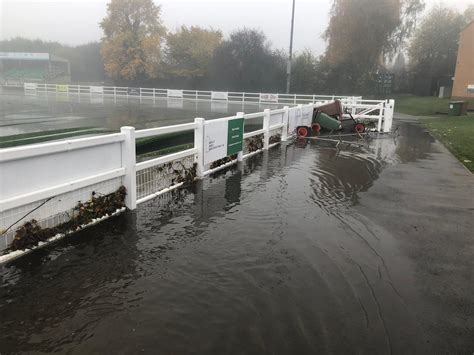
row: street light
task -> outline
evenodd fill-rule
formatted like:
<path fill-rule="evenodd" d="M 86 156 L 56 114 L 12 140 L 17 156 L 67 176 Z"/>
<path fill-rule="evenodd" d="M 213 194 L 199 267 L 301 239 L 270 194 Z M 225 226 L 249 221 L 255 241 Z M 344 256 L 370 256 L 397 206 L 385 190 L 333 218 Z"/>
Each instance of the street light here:
<path fill-rule="evenodd" d="M 290 45 L 289 50 L 289 57 L 287 65 L 287 79 L 286 92 L 288 95 L 290 91 L 291 73 L 292 52 L 293 42 L 294 21 L 295 5 L 295 0 L 293 0 L 292 12 L 291 23 Z"/>

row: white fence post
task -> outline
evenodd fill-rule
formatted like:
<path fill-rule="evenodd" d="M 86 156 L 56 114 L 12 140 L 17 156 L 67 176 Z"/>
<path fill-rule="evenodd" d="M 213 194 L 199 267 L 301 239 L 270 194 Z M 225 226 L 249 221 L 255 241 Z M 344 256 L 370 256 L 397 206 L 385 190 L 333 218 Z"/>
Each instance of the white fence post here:
<path fill-rule="evenodd" d="M 264 150 L 268 150 L 269 146 L 270 130 L 270 109 L 265 109 L 264 112 L 263 122 L 264 138 L 264 144 L 263 148 Z"/>
<path fill-rule="evenodd" d="M 390 132 L 391 130 L 393 118 L 394 110 L 395 100 L 391 99 L 385 105 L 384 118 L 383 131 L 386 132 Z"/>
<path fill-rule="evenodd" d="M 380 103 L 382 104 L 379 104 L 379 113 L 378 118 L 377 131 L 380 132 L 381 132 L 382 125 L 382 121 L 384 112 L 384 103 Z"/>
<path fill-rule="evenodd" d="M 240 151 L 237 155 L 237 161 L 241 162 L 242 160 L 243 162 L 243 148 L 245 147 L 242 147 L 242 151 Z M 237 112 L 236 117 L 244 119 L 244 112 Z M 243 145 L 245 144 L 243 140 Z M 245 124 L 244 122 L 244 126 L 245 128 Z"/>
<path fill-rule="evenodd" d="M 202 178 L 204 175 L 204 124 L 205 122 L 204 118 L 195 118 L 194 122 L 195 122 L 197 126 L 194 131 L 194 146 L 197 151 L 195 157 L 195 161 L 197 164 L 196 174 L 198 178 Z"/>
<path fill-rule="evenodd" d="M 125 186 L 127 193 L 125 201 L 126 207 L 133 211 L 136 207 L 136 156 L 135 133 L 135 128 L 126 126 L 121 128 L 121 133 L 125 134 L 125 140 L 122 147 L 122 165 L 125 169 L 125 175 L 123 179 L 123 185 Z"/>
<path fill-rule="evenodd" d="M 289 114 L 289 108 L 288 106 L 284 106 L 283 122 L 284 126 L 282 128 L 281 141 L 287 141 L 288 133 Z"/>

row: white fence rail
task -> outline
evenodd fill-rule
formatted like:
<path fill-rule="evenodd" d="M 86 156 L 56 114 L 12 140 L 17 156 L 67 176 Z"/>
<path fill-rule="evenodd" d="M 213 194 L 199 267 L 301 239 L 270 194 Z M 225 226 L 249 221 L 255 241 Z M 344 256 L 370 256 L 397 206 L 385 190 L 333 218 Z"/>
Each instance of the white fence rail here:
<path fill-rule="evenodd" d="M 103 86 L 93 86 L 69 84 L 24 83 L 24 90 L 27 92 L 53 92 L 79 94 L 102 95 L 117 97 L 163 98 L 188 99 L 193 100 L 206 101 L 238 102 L 293 105 L 313 103 L 338 99 L 345 101 L 361 100 L 363 97 L 328 95 L 281 94 L 273 93 L 258 93 L 236 92 L 207 91 L 197 90 L 171 89 Z"/>
<path fill-rule="evenodd" d="M 318 104 L 310 104 L 273 110 L 267 109 L 262 112 L 247 114 L 240 112 L 234 116 L 211 120 L 197 118 L 191 123 L 135 131 L 134 127 L 122 127 L 119 133 L 4 149 L 0 149 L 0 231 L 9 229 L 13 231 L 26 220 L 36 219 L 45 226 L 54 226 L 66 221 L 69 213 L 79 201 L 85 201 L 90 198 L 92 191 L 102 194 L 111 193 L 123 184 L 127 188 L 126 206 L 130 209 L 136 208 L 137 203 L 142 203 L 164 192 L 180 186 L 183 182 L 175 181 L 162 167 L 174 164 L 188 168 L 195 164 L 197 177 L 200 178 L 213 172 L 273 146 L 280 140 L 285 141 L 293 134 L 296 126 L 303 123 L 304 112 L 311 112 Z M 209 126 L 230 122 L 237 119 L 243 120 L 243 129 L 246 122 L 252 122 L 253 131 L 242 132 L 244 146 L 252 139 L 257 140 L 262 137 L 260 148 L 250 151 L 244 147 L 239 151 L 236 158 L 217 167 L 205 162 L 206 149 L 210 147 L 205 133 Z M 136 163 L 136 138 L 157 137 L 167 134 L 194 131 L 194 143 L 192 148 Z M 377 111 L 376 118 L 378 131 L 388 132 L 391 128 L 394 100 L 370 102 L 351 98 L 345 108 L 361 118 L 370 116 L 370 110 Z M 2 233 L 0 244 L 0 250 L 5 249 L 13 238 L 13 233 Z M 76 86 L 76 90 L 81 91 L 81 86 Z"/>

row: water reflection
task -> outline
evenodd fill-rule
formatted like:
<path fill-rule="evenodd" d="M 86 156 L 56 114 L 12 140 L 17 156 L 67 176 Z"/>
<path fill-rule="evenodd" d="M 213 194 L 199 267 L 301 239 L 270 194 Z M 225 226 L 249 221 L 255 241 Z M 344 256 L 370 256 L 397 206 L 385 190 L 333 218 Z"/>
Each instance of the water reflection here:
<path fill-rule="evenodd" d="M 70 93 L 57 93 L 31 92 L 24 94 L 16 92 L 3 92 L 0 96 L 0 125 L 2 129 L 1 135 L 7 135 L 70 128 L 101 128 L 115 131 L 124 125 L 132 125 L 139 129 L 155 127 L 190 122 L 196 117 L 203 117 L 210 119 L 233 115 L 238 112 L 245 112 L 249 113 L 262 111 L 268 106 L 255 103 L 243 103 L 211 102 L 172 98 L 113 97 L 94 95 L 81 95 Z M 273 104 L 272 109 L 279 108 Z"/>
<path fill-rule="evenodd" d="M 133 284 L 138 272 L 135 261 L 137 256 L 135 225 L 135 215 L 130 212 L 96 226 L 93 231 L 85 230 L 68 239 L 13 262 L 3 269 L 3 281 L 0 291 L 0 305 L 2 320 L 0 327 L 2 353 L 30 351 L 41 352 L 62 351 L 62 344 L 72 344 L 80 342 L 90 334 L 96 323 L 109 314 L 120 313 L 134 308 L 141 300 L 140 293 L 133 293 Z"/>

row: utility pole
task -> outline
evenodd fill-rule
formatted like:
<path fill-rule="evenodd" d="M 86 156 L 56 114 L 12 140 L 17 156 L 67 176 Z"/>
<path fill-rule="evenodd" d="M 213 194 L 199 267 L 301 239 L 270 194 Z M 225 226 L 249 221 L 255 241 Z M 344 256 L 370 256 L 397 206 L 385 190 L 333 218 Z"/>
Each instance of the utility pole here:
<path fill-rule="evenodd" d="M 288 95 L 290 91 L 291 73 L 292 53 L 293 42 L 294 22 L 295 4 L 295 0 L 293 0 L 292 12 L 291 23 L 290 45 L 289 50 L 289 57 L 287 65 L 287 79 L 286 92 Z"/>

